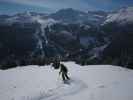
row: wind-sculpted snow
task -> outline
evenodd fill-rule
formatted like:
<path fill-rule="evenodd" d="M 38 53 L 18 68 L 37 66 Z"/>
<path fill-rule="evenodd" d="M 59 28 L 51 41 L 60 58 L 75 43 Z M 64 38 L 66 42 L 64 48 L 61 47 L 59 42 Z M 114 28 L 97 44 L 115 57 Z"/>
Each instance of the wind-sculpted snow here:
<path fill-rule="evenodd" d="M 82 66 L 78 65 L 73 62 L 65 62 L 64 64 L 68 67 L 69 71 L 69 75 L 71 79 L 70 84 L 64 84 L 61 79 L 61 75 L 60 77 L 58 73 L 60 71 L 52 69 L 50 65 L 48 66 L 35 66 L 31 65 L 31 66 L 20 67 L 4 71 L 0 70 L 0 99 L 3 100 L 82 100 L 132 100 L 133 96 L 133 80 L 132 75 L 133 77 L 133 71 L 128 69 L 126 69 L 116 66 L 104 65 Z"/>

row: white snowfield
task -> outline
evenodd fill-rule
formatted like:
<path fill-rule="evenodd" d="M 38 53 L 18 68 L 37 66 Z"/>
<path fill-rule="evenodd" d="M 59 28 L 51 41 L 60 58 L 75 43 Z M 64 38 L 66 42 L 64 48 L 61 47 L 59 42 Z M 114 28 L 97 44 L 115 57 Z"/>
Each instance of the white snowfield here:
<path fill-rule="evenodd" d="M 36 66 L 30 65 L 32 66 L 19 67 L 12 69 L 6 70 L 4 71 L 0 70 L 0 100 L 133 100 L 133 70 L 125 69 L 117 66 L 105 65 L 86 66 L 82 66 L 78 65 L 73 62 L 65 62 L 64 64 L 68 67 L 69 71 L 69 75 L 71 79 L 69 84 L 63 84 L 61 78 L 58 74 L 59 70 L 55 70 L 50 67 L 50 65 L 48 66 Z"/>

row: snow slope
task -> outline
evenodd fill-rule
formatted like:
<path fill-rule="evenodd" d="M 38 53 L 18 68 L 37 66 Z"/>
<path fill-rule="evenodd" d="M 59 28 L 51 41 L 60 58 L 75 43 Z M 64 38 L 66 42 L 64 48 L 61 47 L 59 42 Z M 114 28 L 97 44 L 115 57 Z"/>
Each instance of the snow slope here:
<path fill-rule="evenodd" d="M 48 66 L 39 66 L 41 67 L 30 65 L 32 66 L 19 67 L 12 69 L 4 71 L 0 70 L 0 99 L 3 100 L 82 100 L 132 100 L 133 98 L 133 71 L 131 70 L 125 69 L 120 67 L 107 65 L 84 66 L 80 66 L 72 62 L 65 62 L 65 64 L 68 68 L 70 73 L 69 74 L 71 78 L 70 84 L 63 84 L 60 77 L 58 75 L 59 70 L 55 70 L 50 67 L 50 65 Z"/>

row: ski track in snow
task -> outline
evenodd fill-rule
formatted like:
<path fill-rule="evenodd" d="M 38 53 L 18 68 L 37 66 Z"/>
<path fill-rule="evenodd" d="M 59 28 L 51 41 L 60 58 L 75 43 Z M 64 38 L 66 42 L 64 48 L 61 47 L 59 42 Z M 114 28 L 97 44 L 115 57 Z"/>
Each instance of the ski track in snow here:
<path fill-rule="evenodd" d="M 31 98 L 29 99 L 32 100 L 63 100 L 63 97 L 73 95 L 79 93 L 77 92 L 81 92 L 86 89 L 87 89 L 87 85 L 85 83 L 78 79 L 74 78 L 75 79 L 70 80 L 70 84 L 66 84 L 60 83 L 57 85 L 58 86 L 52 89 L 50 89 L 45 92 L 41 92 L 39 96 Z M 29 100 L 28 98 L 27 100 Z"/>

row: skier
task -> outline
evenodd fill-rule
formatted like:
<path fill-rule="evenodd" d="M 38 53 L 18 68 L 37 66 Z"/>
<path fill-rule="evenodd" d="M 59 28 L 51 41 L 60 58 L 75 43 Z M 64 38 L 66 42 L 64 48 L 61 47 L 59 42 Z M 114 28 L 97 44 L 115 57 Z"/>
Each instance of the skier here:
<path fill-rule="evenodd" d="M 67 68 L 64 64 L 60 64 L 60 70 L 59 75 L 62 74 L 62 78 L 65 83 L 67 80 L 71 80 L 70 79 L 67 74 L 68 73 L 68 69 Z"/>

